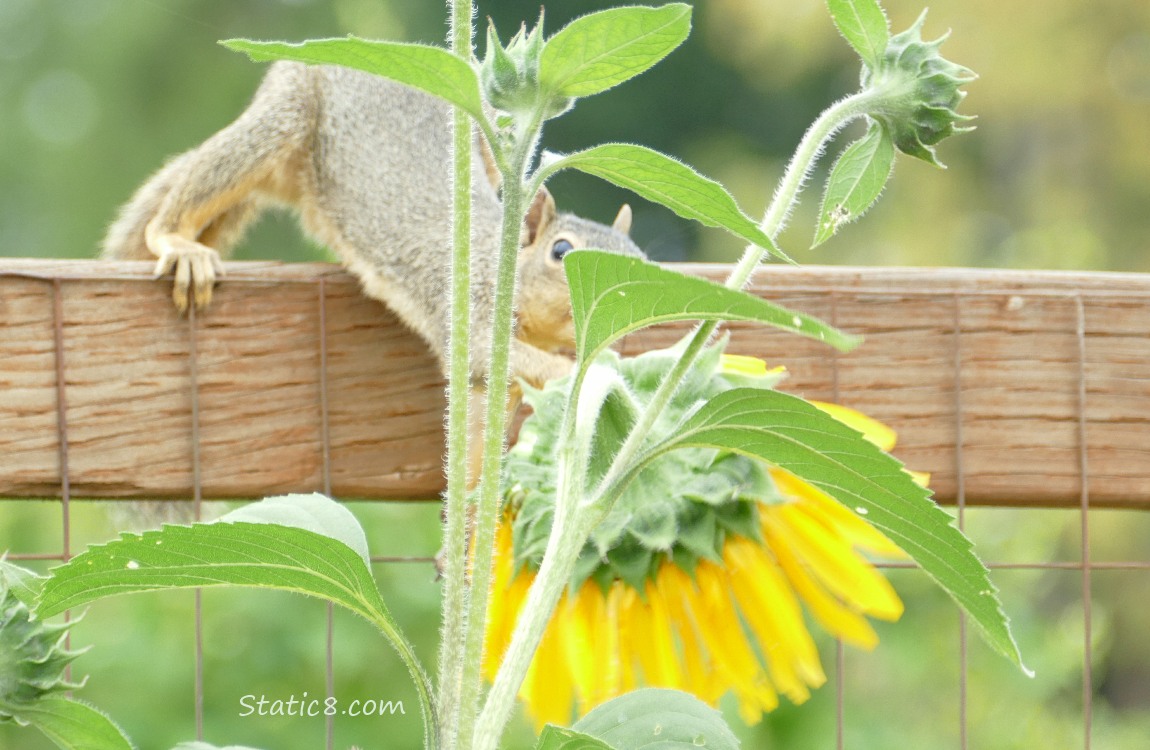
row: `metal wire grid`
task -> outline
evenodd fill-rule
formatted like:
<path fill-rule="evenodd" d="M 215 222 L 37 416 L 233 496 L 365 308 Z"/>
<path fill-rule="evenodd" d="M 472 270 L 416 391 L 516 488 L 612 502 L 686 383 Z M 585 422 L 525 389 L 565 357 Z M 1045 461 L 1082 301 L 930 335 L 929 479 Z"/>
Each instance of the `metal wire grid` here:
<path fill-rule="evenodd" d="M 1082 747 L 1091 750 L 1093 702 L 1091 575 L 1093 570 L 1150 570 L 1150 560 L 1092 562 L 1090 550 L 1090 502 L 1086 407 L 1087 397 L 1087 325 L 1083 295 L 1079 292 L 1021 292 L 1011 296 L 1064 298 L 1074 304 L 1077 351 L 1077 413 L 1080 535 L 1081 553 L 1078 562 L 989 562 L 990 569 L 1041 570 L 1080 570 L 1083 609 L 1082 688 L 1083 720 Z M 72 556 L 70 517 L 71 494 L 69 464 L 68 418 L 61 278 L 27 273 L 7 274 L 40 279 L 51 284 L 52 293 L 59 459 L 62 544 L 59 554 L 11 554 L 10 560 L 69 560 Z M 949 299 L 954 314 L 951 338 L 957 521 L 960 529 L 965 527 L 966 514 L 963 419 L 963 397 L 962 298 L 981 295 L 977 292 L 908 291 L 900 288 L 892 293 Z M 274 282 L 315 284 L 317 289 L 317 344 L 319 351 L 319 395 L 321 422 L 322 481 L 324 494 L 331 495 L 331 474 L 327 371 L 327 295 L 324 277 Z M 200 518 L 202 505 L 198 386 L 197 319 L 194 305 L 188 313 L 189 344 L 188 359 L 191 394 L 193 502 L 195 518 Z M 203 609 L 200 590 L 195 591 L 195 723 L 197 740 L 204 737 Z M 968 750 L 968 639 L 965 615 L 959 613 L 958 654 L 959 669 L 959 749 Z M 836 643 L 834 682 L 837 750 L 845 749 L 845 650 L 841 640 Z M 328 603 L 325 655 L 325 680 L 327 697 L 334 697 L 334 631 L 333 604 Z M 830 301 L 830 323 L 837 324 L 838 300 L 844 296 L 859 298 L 884 294 L 880 289 L 862 291 L 812 287 L 804 291 L 825 293 Z M 833 400 L 840 401 L 839 353 L 830 352 Z M 433 562 L 431 557 L 372 556 L 372 563 Z M 334 717 L 326 716 L 326 749 L 331 750 L 334 743 Z M 883 563 L 884 568 L 914 568 L 912 563 Z M 139 277 L 115 277 L 124 280 L 144 280 Z"/>

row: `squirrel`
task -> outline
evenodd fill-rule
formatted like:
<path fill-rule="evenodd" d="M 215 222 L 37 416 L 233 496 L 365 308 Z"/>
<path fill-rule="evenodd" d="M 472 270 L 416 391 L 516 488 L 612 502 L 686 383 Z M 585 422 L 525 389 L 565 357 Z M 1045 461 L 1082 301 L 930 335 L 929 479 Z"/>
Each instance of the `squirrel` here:
<path fill-rule="evenodd" d="M 446 374 L 448 362 L 452 220 L 451 175 L 451 110 L 448 104 L 416 89 L 349 68 L 278 62 L 271 66 L 249 106 L 237 119 L 196 148 L 174 157 L 136 192 L 107 231 L 100 256 L 120 260 L 156 259 L 156 277 L 174 272 L 173 303 L 183 313 L 191 301 L 200 309 L 210 304 L 214 283 L 224 273 L 221 260 L 264 207 L 277 204 L 295 208 L 305 231 L 331 250 L 360 281 L 366 294 L 381 301 L 424 340 Z M 610 227 L 558 211 L 545 187 L 533 197 L 522 228 L 517 266 L 516 323 L 511 355 L 511 375 L 535 387 L 570 372 L 574 324 L 561 260 L 567 252 L 586 247 L 639 256 L 644 255 L 628 236 L 632 210 L 625 204 Z M 474 438 L 481 424 L 500 231 L 499 178 L 485 140 L 476 132 L 473 148 L 471 282 L 471 433 Z M 468 486 L 477 481 L 480 440 L 470 441 Z M 509 409 L 518 407 L 518 394 L 513 392 Z"/>

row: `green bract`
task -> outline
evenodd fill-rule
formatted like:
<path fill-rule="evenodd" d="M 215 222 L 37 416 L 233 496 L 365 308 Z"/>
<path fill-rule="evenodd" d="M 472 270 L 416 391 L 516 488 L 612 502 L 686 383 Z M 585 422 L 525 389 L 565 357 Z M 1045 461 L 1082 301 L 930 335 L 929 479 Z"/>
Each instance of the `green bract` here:
<path fill-rule="evenodd" d="M 958 124 L 974 119 L 957 113 L 956 108 L 965 96 L 960 87 L 978 77 L 971 70 L 941 57 L 939 50 L 947 35 L 929 42 L 922 40 L 921 31 L 925 18 L 925 10 L 909 29 L 891 37 L 876 68 L 864 63 L 862 87 L 891 92 L 870 114 L 890 131 L 897 147 L 905 153 L 939 166 L 933 146 L 950 135 L 971 130 Z"/>
<path fill-rule="evenodd" d="M 486 101 L 499 110 L 515 115 L 528 115 L 538 110 L 546 120 L 555 117 L 570 109 L 575 100 L 566 96 L 554 94 L 543 89 L 539 82 L 539 67 L 543 44 L 542 30 L 544 17 L 542 10 L 538 22 L 529 33 L 524 23 L 506 47 L 502 46 L 493 23 L 489 24 L 487 36 L 487 53 L 480 66 L 480 80 Z"/>
<path fill-rule="evenodd" d="M 67 650 L 63 644 L 71 623 L 51 625 L 31 618 L 29 609 L 8 587 L 0 578 L 0 722 L 13 721 L 23 724 L 28 722 L 23 716 L 26 709 L 31 709 L 48 696 L 81 687 L 65 679 L 65 669 L 82 651 Z"/>
<path fill-rule="evenodd" d="M 582 552 L 571 583 L 575 588 L 590 576 L 605 586 L 618 577 L 641 591 L 661 561 L 669 557 L 690 574 L 700 558 L 720 561 L 723 544 L 729 533 L 759 539 L 757 503 L 780 500 L 764 464 L 736 454 L 696 447 L 666 454 L 645 468 L 592 533 Z M 524 396 L 535 412 L 524 422 L 517 445 L 509 452 L 504 473 L 506 492 L 514 517 L 513 541 L 516 563 L 537 570 L 550 533 L 556 502 L 555 450 L 570 379 L 549 382 L 543 390 L 528 389 Z M 615 444 L 624 438 L 638 411 L 643 410 L 680 355 L 678 348 L 645 353 L 633 358 L 622 358 L 608 350 L 595 364 L 618 372 L 623 387 L 607 396 L 597 427 L 588 480 L 600 480 Z M 669 430 L 704 402 L 737 385 L 770 388 L 783 376 L 774 374 L 759 378 L 723 373 L 720 363 L 725 341 L 707 349 L 693 367 L 677 397 L 663 415 L 660 426 Z"/>

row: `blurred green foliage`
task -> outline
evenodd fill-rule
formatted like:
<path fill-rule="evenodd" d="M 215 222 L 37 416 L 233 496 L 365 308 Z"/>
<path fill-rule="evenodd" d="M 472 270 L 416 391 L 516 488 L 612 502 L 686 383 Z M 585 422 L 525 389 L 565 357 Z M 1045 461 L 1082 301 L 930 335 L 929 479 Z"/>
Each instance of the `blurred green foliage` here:
<path fill-rule="evenodd" d="M 945 54 L 981 74 L 961 111 L 979 115 L 977 133 L 944 143 L 941 155 L 949 174 L 902 158 L 887 194 L 868 218 L 816 252 L 808 253 L 818 196 L 809 193 L 781 243 L 800 262 L 896 265 L 959 265 L 1150 271 L 1150 179 L 1150 5 L 1140 0 L 1117 0 L 1097 5 L 1068 0 L 1018 4 L 980 0 L 932 2 L 925 33 L 929 38 L 954 29 Z M 0 255 L 90 257 L 118 205 L 167 157 L 197 144 L 238 115 L 257 85 L 262 69 L 214 44 L 224 38 L 296 39 L 346 34 L 437 42 L 445 36 L 443 4 L 366 0 L 5 0 L 0 3 Z M 730 187 L 750 214 L 761 213 L 794 143 L 822 107 L 855 87 L 858 66 L 832 26 L 821 0 L 712 0 L 698 5 L 693 36 L 679 51 L 637 81 L 585 101 L 545 131 L 545 147 L 564 152 L 607 140 L 636 142 L 678 155 Z M 552 183 L 562 206 L 608 221 L 624 199 L 636 204 L 636 237 L 659 259 L 730 260 L 741 248 L 723 233 L 701 230 L 591 178 L 570 173 Z M 238 257 L 296 259 L 323 257 L 300 238 L 292 220 L 267 220 L 241 249 Z M 506 37 L 522 19 L 535 19 L 540 0 L 480 0 L 480 20 L 490 13 Z M 555 31 L 573 15 L 613 4 L 604 0 L 548 4 L 546 28 Z M 922 9 L 919 0 L 889 0 L 886 5 L 896 30 L 908 26 Z"/>
<path fill-rule="evenodd" d="M 1143 0 L 1004 2 L 934 0 L 925 30 L 928 37 L 954 29 L 945 54 L 981 74 L 961 111 L 979 115 L 977 132 L 941 146 L 948 173 L 902 158 L 887 195 L 863 222 L 809 254 L 817 195 L 807 195 L 781 245 L 802 262 L 982 266 L 1150 271 L 1150 5 Z M 296 39 L 346 34 L 436 42 L 445 36 L 443 3 L 372 0 L 0 0 L 0 256 L 91 257 L 116 208 L 166 157 L 192 147 L 235 117 L 255 90 L 262 69 L 214 44 L 224 38 Z M 637 81 L 588 100 L 545 131 L 545 147 L 564 152 L 607 140 L 638 142 L 679 156 L 728 186 L 751 215 L 761 212 L 790 151 L 817 111 L 855 86 L 857 69 L 819 0 L 710 0 L 697 6 L 695 32 L 684 47 Z M 967 703 L 972 746 L 985 748 L 1081 746 L 1082 575 L 1075 570 L 997 572 L 1035 681 L 1027 680 L 972 640 Z M 241 695 L 323 694 L 324 605 L 284 595 L 210 591 L 204 594 L 207 739 L 217 742 L 308 749 L 322 746 L 322 720 L 239 717 Z M 917 572 L 892 574 L 909 607 L 903 622 L 885 627 L 875 654 L 847 653 L 846 745 L 853 748 L 954 746 L 958 730 L 958 614 Z M 176 591 L 98 603 L 77 627 L 75 644 L 96 646 L 76 667 L 93 678 L 80 695 L 111 711 L 141 746 L 162 748 L 193 736 L 192 597 Z M 1094 573 L 1095 745 L 1136 748 L 1150 733 L 1150 613 L 1135 604 L 1150 599 L 1150 579 L 1144 570 Z M 701 231 L 592 178 L 571 174 L 552 183 L 562 206 L 608 221 L 624 199 L 636 204 L 636 238 L 659 259 L 731 260 L 742 248 L 719 232 Z M 1079 560 L 1077 513 L 972 509 L 967 524 L 986 559 L 1011 561 Z M 383 642 L 351 618 L 336 615 L 336 694 L 343 699 L 398 699 L 415 708 L 405 672 Z M 439 592 L 429 564 L 391 564 L 376 567 L 387 601 L 429 663 L 434 656 Z M 784 706 L 757 728 L 741 730 L 748 747 L 822 748 L 834 741 L 835 689 L 827 686 L 803 707 Z M 376 554 L 431 555 L 438 545 L 438 510 L 433 504 L 354 507 L 368 522 Z M 60 507 L 49 503 L 0 502 L 0 549 L 32 554 L 60 549 Z M 1145 559 L 1150 539 L 1147 513 L 1094 513 L 1091 526 L 1093 560 Z M 419 717 L 338 720 L 335 747 L 415 747 Z M 270 218 L 258 227 L 237 257 L 295 260 L 320 258 L 287 219 Z M 535 19 L 540 0 L 480 0 L 480 19 L 490 13 L 506 37 L 521 19 Z M 72 549 L 111 536 L 103 509 L 78 503 L 72 528 Z M 573 16 L 614 3 L 589 0 L 547 4 L 547 28 L 553 32 Z M 41 750 L 51 746 L 34 735 L 2 727 L 0 747 Z M 895 28 L 908 26 L 921 9 L 919 1 L 885 0 Z M 518 719 L 514 747 L 526 746 L 527 724 Z M 834 644 L 823 642 L 824 661 L 833 672 Z"/>
<path fill-rule="evenodd" d="M 322 748 L 325 727 L 322 718 L 241 716 L 243 695 L 266 696 L 267 700 L 324 696 L 325 604 L 277 592 L 208 589 L 202 594 L 206 735 L 209 741 L 285 750 Z M 969 746 L 992 750 L 1082 746 L 1082 577 L 1079 569 L 1044 570 L 997 570 L 995 576 L 1027 662 L 1038 674 L 1031 681 L 972 636 L 968 640 L 967 719 Z M 873 653 L 845 650 L 845 746 L 857 749 L 956 747 L 959 730 L 959 614 L 948 598 L 918 570 L 888 572 L 908 609 L 899 623 L 876 623 L 882 641 Z M 75 694 L 108 710 L 141 748 L 165 748 L 194 736 L 194 598 L 189 592 L 161 592 L 109 599 L 93 605 L 74 628 L 73 647 L 94 646 L 75 664 L 76 676 L 90 675 L 88 685 Z M 1101 570 L 1092 575 L 1094 747 L 1135 748 L 1150 734 L 1150 646 L 1144 637 L 1149 615 L 1139 604 L 1150 599 L 1150 577 L 1145 570 Z M 373 555 L 422 556 L 424 561 L 377 563 L 374 571 L 390 608 L 427 663 L 434 659 L 440 590 L 428 558 L 439 545 L 439 509 L 435 503 L 352 504 L 351 508 L 366 526 Z M 402 665 L 379 636 L 354 616 L 336 611 L 334 647 L 335 694 L 344 706 L 353 699 L 403 701 L 407 714 L 372 718 L 336 717 L 336 748 L 418 748 L 420 727 L 413 688 Z M 967 509 L 965 525 L 985 559 L 1001 563 L 1073 562 L 1081 558 L 1081 524 L 1078 510 Z M 734 700 L 724 702 L 725 715 L 748 749 L 820 750 L 833 745 L 835 734 L 835 643 L 815 628 L 830 682 L 801 707 L 785 702 L 754 728 L 740 724 Z M 0 501 L 0 548 L 23 553 L 49 553 L 62 547 L 59 503 Z M 1150 514 L 1137 511 L 1094 511 L 1091 516 L 1092 560 L 1099 562 L 1145 560 L 1150 544 Z M 72 550 L 114 535 L 101 503 L 72 503 Z M 0 749 L 50 750 L 53 746 L 30 731 L 0 725 Z M 532 747 L 529 722 L 517 715 L 506 748 L 520 750 Z M 49 563 L 23 563 L 43 571 Z"/>

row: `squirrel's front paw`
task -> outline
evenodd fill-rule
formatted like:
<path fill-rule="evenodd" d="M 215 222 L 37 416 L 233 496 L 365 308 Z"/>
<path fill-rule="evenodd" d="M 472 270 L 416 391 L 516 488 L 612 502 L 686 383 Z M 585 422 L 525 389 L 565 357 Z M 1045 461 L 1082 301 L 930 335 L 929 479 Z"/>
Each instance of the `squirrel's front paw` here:
<path fill-rule="evenodd" d="M 214 285 L 218 277 L 225 275 L 219 253 L 212 248 L 177 235 L 163 235 L 155 239 L 153 250 L 158 257 L 154 272 L 157 278 L 174 270 L 173 300 L 176 307 L 182 313 L 187 311 L 189 304 L 189 289 L 193 294 L 196 307 L 203 310 L 210 302 Z"/>

